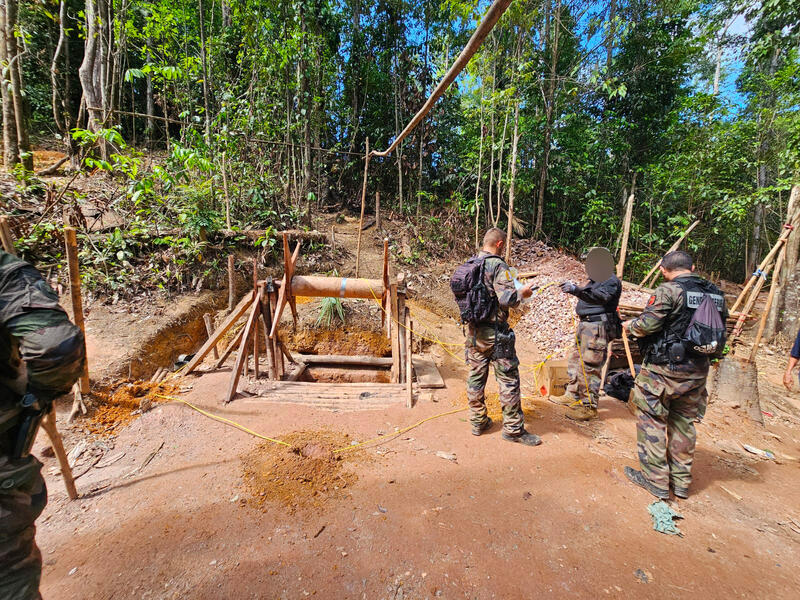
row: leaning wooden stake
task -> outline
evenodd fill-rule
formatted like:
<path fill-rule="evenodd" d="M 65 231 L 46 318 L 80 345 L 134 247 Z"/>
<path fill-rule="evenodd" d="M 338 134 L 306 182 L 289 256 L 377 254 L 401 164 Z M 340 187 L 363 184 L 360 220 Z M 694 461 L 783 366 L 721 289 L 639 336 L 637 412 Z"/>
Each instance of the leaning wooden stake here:
<path fill-rule="evenodd" d="M 635 366 L 630 348 L 627 332 L 624 328 L 622 334 L 622 338 L 629 367 L 631 375 L 635 380 L 636 376 Z"/>
<path fill-rule="evenodd" d="M 756 272 L 752 274 L 747 283 L 737 298 L 730 310 L 731 313 L 737 309 L 744 299 L 746 295 L 753 286 L 759 279 L 762 273 L 773 260 L 792 232 L 793 226 L 785 226 L 784 230 L 768 254 L 757 268 Z"/>
<path fill-rule="evenodd" d="M 198 367 L 203 360 L 211 351 L 221 339 L 226 332 L 238 321 L 240 317 L 246 313 L 253 301 L 253 295 L 250 293 L 241 299 L 239 303 L 234 309 L 219 326 L 212 337 L 210 337 L 196 353 L 193 359 L 188 363 L 184 369 L 184 374 L 188 374 Z"/>
<path fill-rule="evenodd" d="M 212 318 L 209 313 L 205 313 L 203 317 L 207 333 L 210 339 L 214 333 L 214 328 Z M 218 350 L 216 344 L 215 344 L 212 349 L 214 359 L 219 359 Z"/>
<path fill-rule="evenodd" d="M 238 383 L 247 360 L 249 343 L 253 336 L 254 330 L 257 324 L 257 320 L 260 314 L 260 308 L 261 304 L 260 291 L 259 295 L 252 304 L 251 311 L 243 331 L 236 360 L 233 368 L 232 375 L 228 391 L 224 400 L 225 403 L 229 403 L 236 394 Z"/>
<path fill-rule="evenodd" d="M 695 220 L 680 237 L 669 249 L 665 254 L 665 255 L 678 249 L 681 244 L 696 227 L 700 223 L 700 220 Z M 660 259 L 651 269 L 643 279 L 639 285 L 644 288 L 651 276 L 656 272 L 662 261 Z"/>
<path fill-rule="evenodd" d="M 412 344 L 412 330 L 413 328 L 409 309 L 405 307 L 405 317 L 404 321 L 405 327 L 405 343 L 406 349 L 405 354 L 406 392 L 407 390 L 406 404 L 407 408 L 413 408 L 413 387 Z"/>
<path fill-rule="evenodd" d="M 760 274 L 756 283 L 750 294 L 750 295 L 735 324 L 730 337 L 731 344 L 736 341 L 742 331 L 745 321 L 749 316 L 753 309 L 760 293 L 771 270 L 773 265 L 769 263 L 763 270 L 759 270 Z"/>
<path fill-rule="evenodd" d="M 67 455 L 64 448 L 62 439 L 56 427 L 56 419 L 55 408 L 53 405 L 50 411 L 42 418 L 41 425 L 50 439 L 55 454 L 59 462 L 61 472 L 68 495 L 71 500 L 76 500 L 78 496 L 72 472 Z"/>
<path fill-rule="evenodd" d="M 0 240 L 2 243 L 3 248 L 6 252 L 15 256 L 17 256 L 13 240 L 13 236 L 11 233 L 8 216 L 2 216 L 0 219 Z"/>
<path fill-rule="evenodd" d="M 758 331 L 747 362 L 754 362 L 766 325 L 769 314 L 775 297 L 776 291 L 779 286 L 779 281 L 781 272 L 786 256 L 786 247 L 785 244 L 778 256 L 775 268 L 772 275 L 772 280 L 769 293 L 760 322 Z"/>
<path fill-rule="evenodd" d="M 357 243 L 355 274 L 357 278 L 359 275 L 361 242 L 363 226 L 365 206 L 368 171 L 370 159 L 369 148 L 369 139 L 367 136 L 366 143 L 366 151 L 364 169 L 364 175 L 362 187 L 361 206 Z"/>
<path fill-rule="evenodd" d="M 85 346 L 85 325 L 82 304 L 81 289 L 76 232 L 74 227 L 66 227 L 64 231 L 70 286 L 70 291 L 74 323 L 81 331 L 84 337 L 84 348 Z M 83 403 L 83 395 L 89 394 L 89 383 L 88 358 L 86 358 L 81 376 L 74 392 L 73 406 L 69 418 L 71 422 L 80 410 L 85 415 L 86 409 Z"/>
<path fill-rule="evenodd" d="M 229 314 L 233 310 L 235 302 L 235 260 L 233 255 L 229 255 L 227 260 L 228 262 L 228 310 Z"/>
<path fill-rule="evenodd" d="M 623 236 L 621 244 L 619 261 L 617 265 L 616 273 L 618 278 L 622 279 L 626 260 L 627 251 L 635 194 L 635 189 L 637 173 L 634 173 L 634 175 L 630 194 L 628 198 L 623 227 Z"/>

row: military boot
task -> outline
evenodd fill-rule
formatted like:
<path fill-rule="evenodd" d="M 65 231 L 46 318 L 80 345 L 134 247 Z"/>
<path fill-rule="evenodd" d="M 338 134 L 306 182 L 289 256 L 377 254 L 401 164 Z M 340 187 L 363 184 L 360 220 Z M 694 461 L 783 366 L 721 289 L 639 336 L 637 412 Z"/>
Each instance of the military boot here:
<path fill-rule="evenodd" d="M 673 492 L 676 497 L 682 499 L 688 499 L 689 493 L 687 488 L 672 485 Z"/>
<path fill-rule="evenodd" d="M 471 431 L 474 436 L 479 436 L 486 431 L 492 426 L 493 422 L 491 418 L 487 417 L 483 423 L 479 425 L 472 425 Z"/>
<path fill-rule="evenodd" d="M 559 396 L 548 396 L 548 400 L 553 403 L 558 405 L 565 406 L 570 406 L 578 402 L 579 402 L 573 395 L 569 393 L 564 394 Z"/>
<path fill-rule="evenodd" d="M 641 487 L 659 499 L 664 500 L 669 500 L 669 491 L 660 489 L 650 482 L 642 472 L 626 465 L 624 472 L 627 478 L 633 483 Z"/>
<path fill-rule="evenodd" d="M 503 431 L 502 436 L 504 440 L 529 446 L 537 446 L 541 444 L 542 440 L 538 435 L 532 434 L 523 429 L 520 434 L 510 434 Z"/>
<path fill-rule="evenodd" d="M 572 406 L 568 407 L 565 414 L 567 418 L 577 421 L 588 421 L 597 418 L 598 415 L 597 408 L 580 404 L 582 405 Z"/>

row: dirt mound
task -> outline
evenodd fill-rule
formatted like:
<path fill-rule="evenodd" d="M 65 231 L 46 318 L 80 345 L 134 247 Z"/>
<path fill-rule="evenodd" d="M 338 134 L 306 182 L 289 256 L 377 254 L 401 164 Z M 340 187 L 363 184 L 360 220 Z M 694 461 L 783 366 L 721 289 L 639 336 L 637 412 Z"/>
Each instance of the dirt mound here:
<path fill-rule="evenodd" d="M 529 240 L 517 240 L 514 245 L 514 263 L 520 272 L 534 271 L 538 275 L 532 279 L 540 288 L 528 303 L 523 305 L 524 314 L 515 325 L 516 335 L 532 341 L 545 353 L 557 357 L 565 357 L 573 347 L 576 323 L 575 310 L 577 297 L 562 292 L 559 287 L 560 282 L 570 280 L 582 286 L 587 280 L 584 265 L 577 259 L 539 241 Z M 649 296 L 646 292 L 630 289 L 623 289 L 621 303 L 644 306 Z"/>
<path fill-rule="evenodd" d="M 353 355 L 388 356 L 391 352 L 391 341 L 383 332 L 347 328 L 343 329 L 306 328 L 293 332 L 280 333 L 284 343 L 293 351 L 305 354 L 340 354 Z"/>
<path fill-rule="evenodd" d="M 108 388 L 104 390 L 93 391 L 93 395 L 99 398 L 99 404 L 90 417 L 87 426 L 88 431 L 97 435 L 112 435 L 120 428 L 132 421 L 137 415 L 147 411 L 152 405 L 162 401 L 158 396 L 172 394 L 179 387 L 175 384 L 165 382 L 157 383 L 137 381 L 133 382 L 125 382 L 114 388 Z"/>
<path fill-rule="evenodd" d="M 358 480 L 357 475 L 343 468 L 345 460 L 353 458 L 355 452 L 335 453 L 336 449 L 348 447 L 352 440 L 345 434 L 329 431 L 302 431 L 293 433 L 282 439 L 292 447 L 266 442 L 242 457 L 244 482 L 252 505 L 263 507 L 266 502 L 274 502 L 282 504 L 292 512 L 300 508 L 318 507 L 333 499 L 345 497 L 348 489 Z"/>

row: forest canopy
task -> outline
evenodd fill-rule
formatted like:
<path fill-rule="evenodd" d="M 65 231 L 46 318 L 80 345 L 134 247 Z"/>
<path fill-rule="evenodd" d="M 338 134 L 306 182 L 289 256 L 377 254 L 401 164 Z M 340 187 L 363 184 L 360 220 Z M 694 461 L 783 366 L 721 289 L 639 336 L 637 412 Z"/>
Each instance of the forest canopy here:
<path fill-rule="evenodd" d="M 800 7 L 796 0 L 737 1 L 645 0 L 515 0 L 453 85 L 390 157 L 370 161 L 367 210 L 379 191 L 383 208 L 420 227 L 454 215 L 470 237 L 487 225 L 508 226 L 509 198 L 514 197 L 513 232 L 577 252 L 598 244 L 619 251 L 626 202 L 634 198 L 626 277 L 636 280 L 696 219 L 702 222 L 687 241 L 701 269 L 738 281 L 751 273 L 782 230 L 792 185 L 797 183 L 800 146 Z M 485 0 L 219 0 L 2 0 L 3 154 L 5 168 L 24 185 L 34 185 L 32 148 L 62 150 L 77 173 L 107 172 L 121 190 L 107 201 L 123 221 L 119 236 L 177 222 L 189 235 L 249 227 L 268 230 L 310 225 L 314 212 L 359 208 L 366 145 L 384 150 L 420 107 L 469 38 L 490 3 Z M 27 232 L 30 251 L 49 234 L 45 217 Z M 79 208 L 82 197 L 76 190 L 55 190 L 52 195 Z"/>

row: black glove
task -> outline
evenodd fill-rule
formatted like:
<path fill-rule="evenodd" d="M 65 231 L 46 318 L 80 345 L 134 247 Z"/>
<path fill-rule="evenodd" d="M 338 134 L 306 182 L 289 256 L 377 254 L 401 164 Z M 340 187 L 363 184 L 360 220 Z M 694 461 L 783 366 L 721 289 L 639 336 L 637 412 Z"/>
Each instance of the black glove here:
<path fill-rule="evenodd" d="M 573 294 L 578 290 L 578 286 L 574 283 L 570 281 L 566 281 L 559 285 L 561 289 L 564 293 Z"/>

